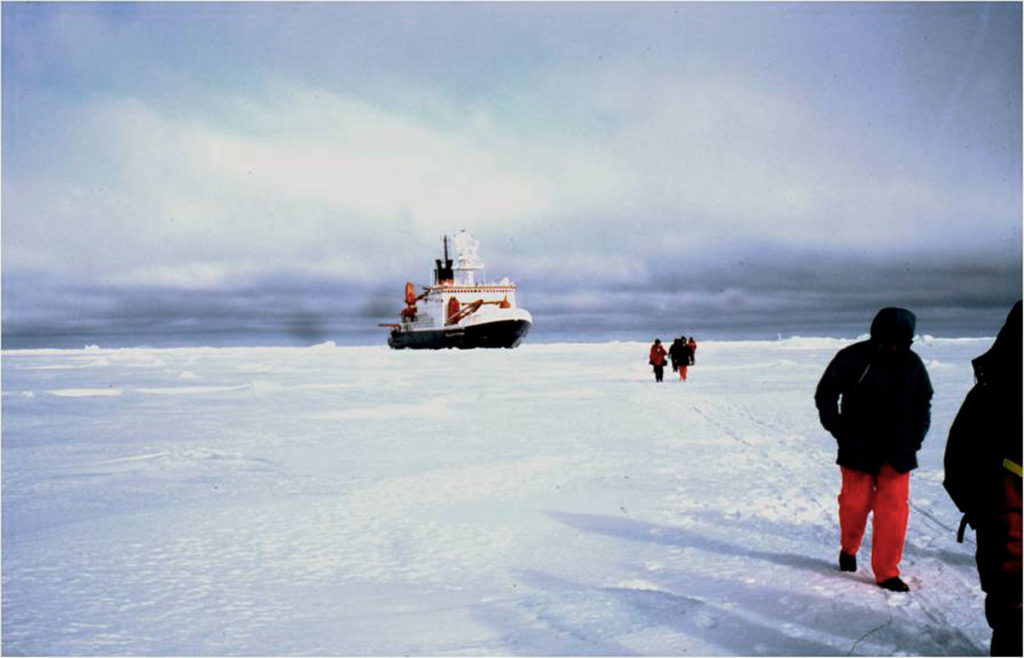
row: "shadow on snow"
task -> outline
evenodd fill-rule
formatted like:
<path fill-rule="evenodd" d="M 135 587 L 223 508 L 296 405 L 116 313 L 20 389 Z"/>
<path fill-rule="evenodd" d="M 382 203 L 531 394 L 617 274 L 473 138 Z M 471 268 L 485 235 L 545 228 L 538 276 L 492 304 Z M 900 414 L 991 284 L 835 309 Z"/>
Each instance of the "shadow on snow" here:
<path fill-rule="evenodd" d="M 684 528 L 659 525 L 622 517 L 549 511 L 551 518 L 582 531 L 633 541 L 645 541 L 677 548 L 695 549 L 717 555 L 767 563 L 759 573 L 771 581 L 773 565 L 808 573 L 807 592 L 785 590 L 759 583 L 737 583 L 735 579 L 679 570 L 664 569 L 644 574 L 658 589 L 603 587 L 572 583 L 548 574 L 527 571 L 522 576 L 526 583 L 561 598 L 606 599 L 605 607 L 616 612 L 614 618 L 598 625 L 601 640 L 610 640 L 612 631 L 627 632 L 636 625 L 662 626 L 735 654 L 788 655 L 843 655 L 903 651 L 926 655 L 985 655 L 987 650 L 925 611 L 930 623 L 911 619 L 864 575 L 854 579 L 872 587 L 864 598 L 877 596 L 878 607 L 852 603 L 842 588 L 831 588 L 828 581 L 851 583 L 851 577 L 838 571 L 834 562 L 801 554 L 768 551 L 711 538 Z M 606 653 L 623 653 L 621 646 L 613 644 Z M 844 640 L 841 646 L 825 642 L 830 637 Z M 726 607 L 715 600 L 727 596 Z M 571 625 L 573 620 L 566 618 L 561 623 Z"/>

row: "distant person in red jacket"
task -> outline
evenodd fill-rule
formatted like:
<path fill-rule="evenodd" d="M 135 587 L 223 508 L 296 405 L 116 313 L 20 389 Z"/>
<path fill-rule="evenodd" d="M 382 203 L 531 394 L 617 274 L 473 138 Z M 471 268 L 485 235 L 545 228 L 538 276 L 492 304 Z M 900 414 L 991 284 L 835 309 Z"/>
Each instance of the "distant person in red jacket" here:
<path fill-rule="evenodd" d="M 649 363 L 653 368 L 656 382 L 663 382 L 664 368 L 666 362 L 666 358 L 668 354 L 661 343 L 660 339 L 656 339 L 650 349 L 649 358 Z"/>

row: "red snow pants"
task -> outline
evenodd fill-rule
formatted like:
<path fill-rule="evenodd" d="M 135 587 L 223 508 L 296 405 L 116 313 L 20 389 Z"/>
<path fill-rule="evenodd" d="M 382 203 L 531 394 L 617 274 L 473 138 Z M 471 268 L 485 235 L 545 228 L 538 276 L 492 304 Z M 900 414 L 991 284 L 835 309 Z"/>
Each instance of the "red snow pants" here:
<path fill-rule="evenodd" d="M 868 515 L 873 512 L 871 563 L 877 583 L 900 576 L 899 565 L 903 553 L 909 514 L 909 472 L 900 474 L 886 463 L 877 475 L 862 472 L 842 467 L 842 490 L 838 498 L 842 550 L 849 555 L 857 555 L 866 529 Z"/>

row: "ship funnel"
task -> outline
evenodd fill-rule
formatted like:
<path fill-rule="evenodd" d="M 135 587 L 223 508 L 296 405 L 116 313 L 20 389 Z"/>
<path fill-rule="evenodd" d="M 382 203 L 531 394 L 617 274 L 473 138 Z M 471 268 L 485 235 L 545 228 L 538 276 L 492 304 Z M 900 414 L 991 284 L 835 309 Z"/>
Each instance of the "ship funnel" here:
<path fill-rule="evenodd" d="M 452 281 L 454 277 L 452 266 L 453 262 L 449 257 L 448 246 L 448 237 L 443 235 L 443 247 L 444 259 L 435 259 L 435 283 L 440 284 L 445 281 Z"/>

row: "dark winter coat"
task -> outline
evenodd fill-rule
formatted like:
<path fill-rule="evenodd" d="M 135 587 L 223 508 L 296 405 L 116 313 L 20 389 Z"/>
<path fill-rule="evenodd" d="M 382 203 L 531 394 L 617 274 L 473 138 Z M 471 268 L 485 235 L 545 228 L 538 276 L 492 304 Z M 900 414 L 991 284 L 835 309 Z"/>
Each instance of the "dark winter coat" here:
<path fill-rule="evenodd" d="M 1022 452 L 1022 382 L 1021 373 L 1022 347 L 1021 302 L 1017 301 L 993 345 L 986 353 L 972 360 L 976 383 L 967 395 L 950 429 L 944 460 L 945 473 L 944 486 L 959 509 L 965 513 L 973 528 L 987 516 L 997 513 L 1005 494 L 1003 485 L 1004 473 L 1003 460 L 1007 458 L 1020 465 Z"/>
<path fill-rule="evenodd" d="M 674 370 L 680 366 L 687 366 L 693 364 L 693 350 L 687 343 L 677 338 L 671 346 L 669 352 Z"/>
<path fill-rule="evenodd" d="M 829 364 L 816 389 L 815 400 L 822 426 L 835 437 L 838 443 L 837 465 L 875 475 L 887 463 L 902 474 L 917 467 L 916 455 L 930 426 L 930 403 L 933 391 L 926 369 L 917 354 L 910 350 L 915 324 L 915 316 L 905 309 L 887 308 L 878 312 L 871 326 L 871 338 L 840 350 Z"/>
<path fill-rule="evenodd" d="M 985 607 L 986 617 L 992 629 L 991 656 L 1022 655 L 1022 485 L 1019 470 L 1014 473 L 1013 464 L 1020 466 L 1022 450 L 1022 343 L 1021 302 L 1017 301 L 991 349 L 972 361 L 977 381 L 964 401 L 951 427 L 944 458 L 945 476 L 943 484 L 969 524 L 976 529 L 976 558 L 981 587 L 986 594 Z"/>

